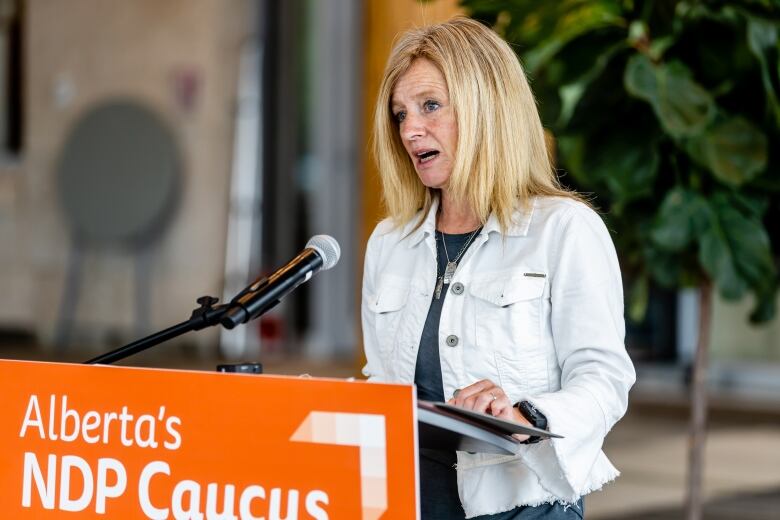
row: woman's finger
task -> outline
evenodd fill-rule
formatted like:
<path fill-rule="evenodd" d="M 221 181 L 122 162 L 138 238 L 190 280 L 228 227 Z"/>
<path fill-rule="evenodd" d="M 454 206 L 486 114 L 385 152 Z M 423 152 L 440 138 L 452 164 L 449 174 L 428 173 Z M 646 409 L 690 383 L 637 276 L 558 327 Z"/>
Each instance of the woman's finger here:
<path fill-rule="evenodd" d="M 514 416 L 512 412 L 513 408 L 513 404 L 509 398 L 505 395 L 499 397 L 491 402 L 488 412 L 494 416 L 509 420 L 514 420 Z"/>
<path fill-rule="evenodd" d="M 455 406 L 466 406 L 466 402 L 467 400 L 488 389 L 495 387 L 495 385 L 491 380 L 484 379 L 470 385 L 455 392 L 453 396 Z"/>

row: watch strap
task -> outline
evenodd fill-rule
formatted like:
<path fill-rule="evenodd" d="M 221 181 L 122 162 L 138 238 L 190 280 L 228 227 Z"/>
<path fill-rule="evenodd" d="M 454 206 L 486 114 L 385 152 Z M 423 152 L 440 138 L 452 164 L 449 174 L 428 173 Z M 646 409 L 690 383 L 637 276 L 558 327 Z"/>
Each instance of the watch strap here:
<path fill-rule="evenodd" d="M 533 404 L 527 401 L 520 401 L 514 405 L 520 412 L 531 424 L 533 426 L 537 428 L 546 430 L 548 422 L 546 416 L 534 407 Z M 532 444 L 540 442 L 542 438 L 538 436 L 532 436 L 521 443 Z"/>

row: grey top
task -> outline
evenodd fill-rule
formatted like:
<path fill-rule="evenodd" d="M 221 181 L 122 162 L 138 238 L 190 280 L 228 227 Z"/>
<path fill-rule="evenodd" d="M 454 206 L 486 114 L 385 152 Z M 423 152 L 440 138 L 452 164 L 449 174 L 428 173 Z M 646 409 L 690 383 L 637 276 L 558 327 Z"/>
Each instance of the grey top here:
<path fill-rule="evenodd" d="M 440 299 L 436 299 L 435 293 L 432 297 L 431 303 L 421 337 L 418 353 L 415 372 L 415 381 L 418 399 L 440 402 L 445 401 L 443 389 L 438 340 L 441 311 L 445 298 L 449 291 L 449 284 L 445 284 L 442 289 Z M 447 261 L 442 241 L 446 241 L 446 246 L 450 259 L 454 260 L 471 236 L 473 232 L 461 234 L 446 234 L 436 231 L 437 259 L 437 278 L 443 275 Z"/>

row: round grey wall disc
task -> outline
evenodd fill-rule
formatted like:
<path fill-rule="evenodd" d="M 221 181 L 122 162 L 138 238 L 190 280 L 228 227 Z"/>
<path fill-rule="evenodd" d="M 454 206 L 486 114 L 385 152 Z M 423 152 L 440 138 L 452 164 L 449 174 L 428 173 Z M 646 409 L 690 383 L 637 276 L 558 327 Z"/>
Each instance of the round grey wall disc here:
<path fill-rule="evenodd" d="M 150 239 L 162 228 L 175 203 L 179 169 L 179 157 L 173 136 L 162 120 L 142 105 L 126 100 L 118 100 L 102 104 L 91 110 L 78 121 L 65 142 L 58 168 L 58 190 L 62 206 L 72 230 L 78 239 L 90 242 L 138 242 Z"/>

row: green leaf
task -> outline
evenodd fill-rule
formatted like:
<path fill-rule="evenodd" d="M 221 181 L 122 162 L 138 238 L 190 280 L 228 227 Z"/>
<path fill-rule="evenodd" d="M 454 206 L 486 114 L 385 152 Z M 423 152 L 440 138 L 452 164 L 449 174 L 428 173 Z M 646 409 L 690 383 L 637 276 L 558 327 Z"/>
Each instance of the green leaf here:
<path fill-rule="evenodd" d="M 738 186 L 754 178 L 765 169 L 768 158 L 768 139 L 761 130 L 744 118 L 737 116 L 718 122 L 709 128 L 701 135 L 686 143 L 686 149 L 694 160 L 706 167 L 722 182 L 734 186 Z"/>
<path fill-rule="evenodd" d="M 561 100 L 561 106 L 560 113 L 557 125 L 563 127 L 569 122 L 575 109 L 586 89 L 589 80 L 584 80 L 562 86 L 559 91 L 559 95 Z"/>
<path fill-rule="evenodd" d="M 668 251 L 677 252 L 684 250 L 706 226 L 711 217 L 710 210 L 706 200 L 698 193 L 681 187 L 677 187 L 670 191 L 663 200 L 655 223 L 651 232 L 651 239 L 657 246 Z"/>
<path fill-rule="evenodd" d="M 622 17 L 619 2 L 613 1 L 562 2 L 554 15 L 557 16 L 556 24 L 552 33 L 532 49 L 525 53 L 525 63 L 529 72 L 533 74 L 546 64 L 551 59 L 570 41 L 584 34 L 597 29 L 610 26 L 626 27 L 626 22 Z M 526 25 L 535 25 L 539 22 L 526 20 Z"/>
<path fill-rule="evenodd" d="M 657 61 L 661 59 L 665 53 L 667 49 L 671 47 L 676 41 L 674 37 L 670 35 L 663 37 L 652 40 L 652 41 L 648 50 L 649 55 L 653 60 Z"/>
<path fill-rule="evenodd" d="M 647 275 L 641 275 L 633 283 L 629 293 L 628 304 L 628 314 L 630 319 L 635 323 L 641 323 L 645 318 L 648 306 L 649 296 L 649 281 Z"/>
<path fill-rule="evenodd" d="M 661 68 L 658 76 L 659 82 L 659 96 L 654 107 L 660 120 L 668 132 L 673 136 L 680 137 L 694 135 L 698 133 L 706 127 L 715 115 L 715 106 L 712 98 L 706 90 L 692 80 L 688 69 L 678 62 Z"/>
<path fill-rule="evenodd" d="M 560 154 L 562 162 L 581 186 L 587 189 L 599 187 L 602 182 L 609 190 L 615 211 L 637 199 L 651 196 L 660 161 L 656 147 L 654 135 L 641 128 L 637 128 L 635 132 L 629 132 L 614 136 L 606 140 L 593 136 L 589 140 L 581 134 L 576 136 L 562 136 L 558 141 Z"/>
<path fill-rule="evenodd" d="M 777 296 L 777 292 L 778 288 L 776 280 L 774 284 L 767 284 L 766 287 L 756 291 L 756 303 L 754 309 L 752 310 L 749 318 L 752 323 L 757 324 L 765 323 L 773 319 L 776 314 Z"/>
<path fill-rule="evenodd" d="M 561 108 L 557 126 L 563 128 L 569 123 L 574 112 L 587 89 L 603 72 L 615 55 L 626 48 L 625 43 L 620 41 L 599 54 L 595 62 L 591 64 L 586 73 L 581 75 L 576 81 L 561 86 L 559 90 L 559 94 L 561 101 Z"/>
<path fill-rule="evenodd" d="M 718 222 L 714 221 L 712 226 L 708 227 L 699 239 L 699 261 L 706 272 L 715 282 L 723 298 L 734 300 L 743 296 L 748 287 L 737 271 L 732 250 L 728 238 Z"/>
<path fill-rule="evenodd" d="M 641 20 L 634 20 L 629 24 L 628 37 L 628 41 L 632 46 L 636 46 L 649 39 L 649 29 L 645 21 Z"/>
<path fill-rule="evenodd" d="M 769 205 L 769 197 L 762 195 L 758 195 L 741 192 L 730 192 L 730 202 L 737 210 L 751 218 L 760 221 L 763 217 L 768 209 Z"/>
<path fill-rule="evenodd" d="M 643 255 L 645 260 L 645 264 L 654 280 L 663 287 L 670 288 L 675 288 L 681 285 L 681 281 L 683 277 L 683 264 L 678 256 L 647 243 L 643 249 Z"/>
<path fill-rule="evenodd" d="M 762 80 L 768 105 L 778 123 L 780 123 L 780 102 L 777 101 L 780 94 L 780 63 L 778 47 L 778 28 L 777 23 L 749 16 L 747 26 L 747 39 L 749 47 L 760 63 Z"/>
<path fill-rule="evenodd" d="M 611 158 L 605 164 L 604 172 L 607 184 L 611 191 L 622 204 L 626 204 L 640 197 L 649 196 L 652 192 L 652 186 L 657 174 L 660 160 L 653 143 L 647 143 L 643 146 L 627 147 L 629 146 L 616 147 L 610 155 L 603 158 Z"/>
<path fill-rule="evenodd" d="M 776 274 L 769 239 L 761 221 L 749 212 L 743 212 L 730 194 L 724 193 L 716 193 L 710 202 L 711 216 L 707 226 L 700 235 L 699 261 L 705 270 L 716 283 L 722 295 L 728 299 L 736 299 L 742 296 L 748 287 L 752 287 L 757 294 L 766 290 L 767 284 L 772 284 Z"/>
<path fill-rule="evenodd" d="M 600 172 L 594 170 L 590 170 L 586 164 L 587 151 L 584 137 L 580 134 L 575 136 L 560 136 L 557 140 L 558 150 L 568 172 L 572 174 L 576 182 L 583 186 L 588 187 L 592 186 L 594 182 L 598 180 Z"/>
<path fill-rule="evenodd" d="M 706 128 L 716 113 L 714 101 L 709 93 L 691 78 L 690 71 L 681 63 L 655 65 L 644 54 L 636 54 L 630 58 L 625 71 L 624 82 L 627 91 L 632 95 L 650 103 L 666 132 L 675 138 L 695 136 Z"/>
<path fill-rule="evenodd" d="M 641 54 L 636 54 L 629 59 L 626 69 L 624 80 L 625 86 L 628 92 L 636 97 L 652 103 L 658 98 L 658 90 L 657 67 L 645 56 Z"/>
<path fill-rule="evenodd" d="M 732 194 L 718 193 L 713 196 L 712 205 L 715 209 L 723 227 L 732 244 L 735 251 L 735 260 L 738 270 L 745 280 L 752 286 L 757 287 L 762 285 L 775 274 L 775 270 L 769 238 L 761 220 L 751 211 L 745 212 Z"/>

